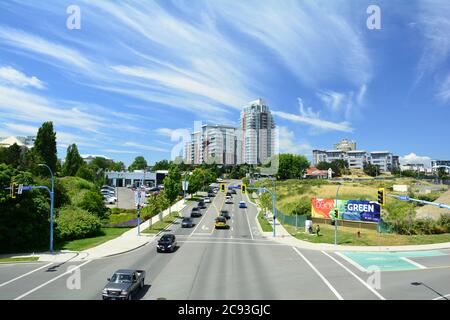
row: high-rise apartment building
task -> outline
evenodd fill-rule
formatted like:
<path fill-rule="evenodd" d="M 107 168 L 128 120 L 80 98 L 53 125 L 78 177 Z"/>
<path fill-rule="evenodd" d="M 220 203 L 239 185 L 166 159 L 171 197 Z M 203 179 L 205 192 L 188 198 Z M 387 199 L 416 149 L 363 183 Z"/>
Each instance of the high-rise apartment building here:
<path fill-rule="evenodd" d="M 240 127 L 242 134 L 242 140 L 241 163 L 254 164 L 258 164 L 263 163 L 266 159 L 271 157 L 275 152 L 275 123 L 268 107 L 262 99 L 258 99 L 251 102 L 241 111 L 240 123 Z"/>
<path fill-rule="evenodd" d="M 242 164 L 261 164 L 268 158 L 275 154 L 275 123 L 268 107 L 262 99 L 258 99 L 245 106 L 241 112 L 239 128 L 223 125 L 204 125 L 199 129 L 191 134 L 190 140 L 185 144 L 184 153 L 185 163 L 192 164 L 212 163 L 229 165 Z"/>
<path fill-rule="evenodd" d="M 351 141 L 347 139 L 342 139 L 341 141 L 333 145 L 335 150 L 346 151 L 352 151 L 356 150 L 356 143 L 355 141 Z"/>

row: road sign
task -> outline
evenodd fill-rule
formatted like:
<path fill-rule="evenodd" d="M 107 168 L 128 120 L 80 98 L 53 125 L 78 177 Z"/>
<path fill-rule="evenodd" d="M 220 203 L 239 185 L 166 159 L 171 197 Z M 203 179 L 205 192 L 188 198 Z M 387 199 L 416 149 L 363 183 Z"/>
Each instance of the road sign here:
<path fill-rule="evenodd" d="M 146 194 L 145 190 L 138 190 L 136 191 L 135 192 L 135 205 L 137 206 L 139 205 L 141 207 L 145 204 Z"/>
<path fill-rule="evenodd" d="M 18 186 L 18 190 L 17 194 L 20 195 L 22 194 L 23 188 L 23 184 L 19 184 Z"/>
<path fill-rule="evenodd" d="M 398 200 L 404 201 L 408 201 L 411 199 L 407 196 L 400 196 L 399 195 Z"/>
<path fill-rule="evenodd" d="M 32 190 L 32 186 L 23 186 L 22 189 L 22 191 L 28 191 Z"/>
<path fill-rule="evenodd" d="M 189 182 L 187 181 L 182 181 L 182 187 L 183 191 L 187 191 L 188 190 Z"/>

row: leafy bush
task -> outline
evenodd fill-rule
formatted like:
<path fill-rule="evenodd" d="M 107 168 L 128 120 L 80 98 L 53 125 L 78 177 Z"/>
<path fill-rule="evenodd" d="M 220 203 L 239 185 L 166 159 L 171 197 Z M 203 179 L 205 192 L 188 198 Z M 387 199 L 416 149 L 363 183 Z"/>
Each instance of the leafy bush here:
<path fill-rule="evenodd" d="M 79 203 L 79 207 L 90 212 L 100 218 L 104 218 L 106 214 L 107 210 L 107 209 L 104 203 L 103 197 L 99 191 L 95 190 L 91 190 L 86 193 L 83 197 L 81 202 Z"/>
<path fill-rule="evenodd" d="M 56 234 L 58 239 L 63 240 L 71 240 L 80 239 L 97 235 L 101 229 L 101 223 L 99 218 L 85 210 L 76 207 L 71 206 L 60 209 L 58 216 L 56 220 Z"/>

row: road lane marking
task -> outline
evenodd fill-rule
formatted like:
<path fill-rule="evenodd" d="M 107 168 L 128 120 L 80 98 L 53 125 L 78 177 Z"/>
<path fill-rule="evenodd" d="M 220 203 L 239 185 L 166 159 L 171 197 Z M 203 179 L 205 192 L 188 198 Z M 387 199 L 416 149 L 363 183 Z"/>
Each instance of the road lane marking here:
<path fill-rule="evenodd" d="M 252 240 L 254 239 L 252 231 L 249 220 L 247 210 L 246 208 L 245 211 L 246 219 L 247 221 L 250 233 Z"/>
<path fill-rule="evenodd" d="M 318 270 L 296 247 L 292 247 L 295 252 L 307 263 L 322 280 L 338 299 L 339 300 L 344 300 L 342 296 L 339 293 L 323 275 Z"/>
<path fill-rule="evenodd" d="M 366 269 L 350 258 L 339 252 L 335 252 L 335 254 L 339 256 L 351 264 L 355 267 L 362 272 L 369 272 Z"/>
<path fill-rule="evenodd" d="M 47 285 L 66 275 L 74 272 L 74 270 L 78 269 L 92 261 L 93 260 L 89 260 L 75 267 L 52 279 L 29 291 L 14 299 L 15 300 L 19 300 L 38 290 Z"/>
<path fill-rule="evenodd" d="M 200 239 L 198 240 L 181 240 L 177 241 L 180 243 L 193 244 L 229 244 L 250 245 L 254 245 L 275 246 L 291 246 L 285 244 L 279 243 L 269 242 L 271 243 L 255 242 L 244 242 L 224 241 L 220 241 L 206 240 Z M 232 239 L 230 238 L 224 238 L 222 239 L 230 240 Z M 239 240 L 235 238 L 234 238 L 232 240 Z"/>
<path fill-rule="evenodd" d="M 49 266 L 54 263 L 49 263 L 43 266 L 28 272 L 22 275 L 8 281 L 1 284 L 0 283 L 0 287 L 2 287 L 17 280 L 29 275 L 44 268 Z"/>
<path fill-rule="evenodd" d="M 428 268 L 424 266 L 407 258 L 408 257 L 401 257 L 399 258 L 419 268 L 420 269 L 426 269 Z"/>
<path fill-rule="evenodd" d="M 367 288 L 373 293 L 380 299 L 382 300 L 386 300 L 386 298 L 385 298 L 373 288 L 370 286 L 364 281 L 349 269 L 344 265 L 333 257 L 324 251 L 322 251 L 323 254 L 327 256 L 343 268 L 347 271 L 352 275 Z"/>

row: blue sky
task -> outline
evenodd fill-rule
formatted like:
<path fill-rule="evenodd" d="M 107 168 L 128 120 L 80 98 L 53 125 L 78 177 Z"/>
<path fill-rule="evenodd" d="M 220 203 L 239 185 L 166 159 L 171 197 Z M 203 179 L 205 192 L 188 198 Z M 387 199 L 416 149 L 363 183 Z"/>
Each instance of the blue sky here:
<path fill-rule="evenodd" d="M 357 141 L 359 150 L 389 150 L 401 156 L 404 162 L 424 162 L 431 158 L 450 159 L 450 3 L 446 1 L 287 1 L 280 0 L 244 1 L 57 1 L 1 1 L 0 6 L 0 136 L 35 134 L 42 121 L 53 121 L 57 131 L 59 157 L 64 158 L 68 144 L 77 143 L 81 154 L 102 154 L 130 164 L 136 156 L 142 155 L 151 163 L 161 159 L 168 159 L 180 144 L 182 135 L 194 128 L 194 121 L 238 125 L 240 110 L 246 103 L 261 97 L 269 104 L 280 131 L 280 151 L 306 154 L 309 158 L 313 148 L 330 149 L 335 142 L 345 137 Z M 366 25 L 367 7 L 375 3 L 381 8 L 381 30 L 369 30 Z M 81 30 L 71 30 L 66 27 L 68 5 L 78 5 L 81 10 Z"/>

